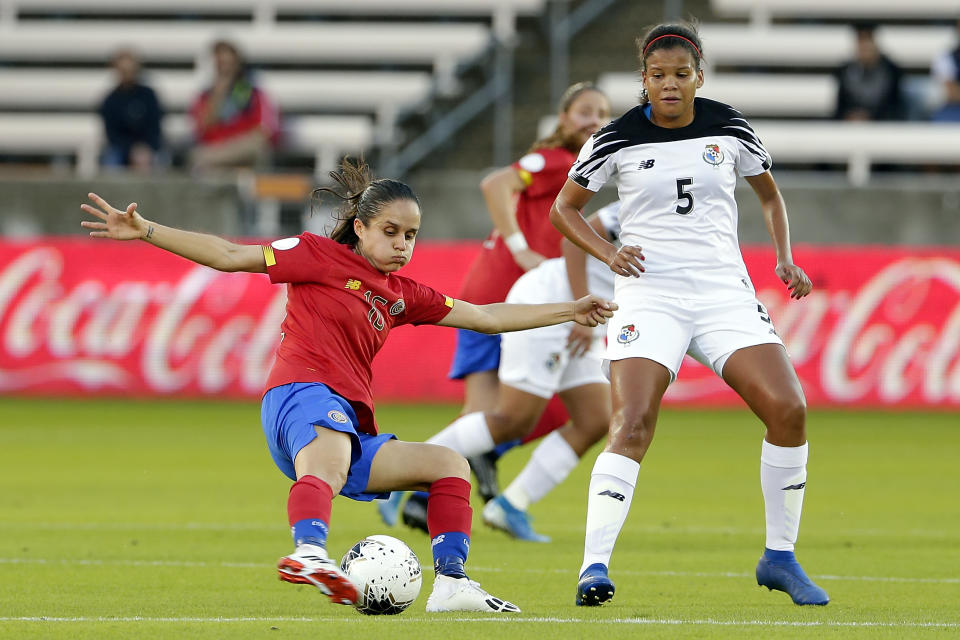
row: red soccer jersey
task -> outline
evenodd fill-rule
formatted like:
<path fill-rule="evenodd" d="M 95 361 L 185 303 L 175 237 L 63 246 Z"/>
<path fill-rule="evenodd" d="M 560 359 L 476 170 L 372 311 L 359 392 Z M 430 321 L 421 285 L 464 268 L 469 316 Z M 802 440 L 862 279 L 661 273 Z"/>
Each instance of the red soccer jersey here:
<path fill-rule="evenodd" d="M 557 195 L 566 181 L 569 170 L 576 158 L 575 154 L 563 148 L 540 149 L 528 154 L 512 165 L 516 169 L 527 186 L 519 196 L 517 207 L 517 222 L 531 249 L 549 258 L 562 256 L 561 246 L 562 236 L 549 221 L 549 212 Z M 523 270 L 517 265 L 499 233 L 495 229 L 484 243 L 483 249 L 471 266 L 461 288 L 459 298 L 475 304 L 486 304 L 504 301 L 514 282 L 523 274 Z"/>
<path fill-rule="evenodd" d="M 272 283 L 289 283 L 285 318 L 281 327 L 281 341 L 265 389 L 295 382 L 321 382 L 351 403 L 358 417 L 358 430 L 373 434 L 378 433 L 373 414 L 371 361 L 386 339 L 391 328 L 403 324 L 435 324 L 444 318 L 452 307 L 453 300 L 431 288 L 405 277 L 378 271 L 363 257 L 353 252 L 350 247 L 311 233 L 304 233 L 297 237 L 278 240 L 264 247 L 268 275 Z"/>

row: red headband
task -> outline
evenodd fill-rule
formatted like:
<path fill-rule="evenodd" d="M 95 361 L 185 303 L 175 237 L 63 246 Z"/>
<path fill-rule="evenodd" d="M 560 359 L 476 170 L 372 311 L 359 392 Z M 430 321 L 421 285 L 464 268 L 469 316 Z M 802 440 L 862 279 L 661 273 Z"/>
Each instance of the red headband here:
<path fill-rule="evenodd" d="M 680 39 L 685 41 L 689 43 L 693 48 L 696 52 L 699 57 L 703 57 L 699 49 L 695 43 L 689 39 L 680 35 L 672 34 L 666 34 L 657 37 L 651 40 L 646 46 L 643 51 L 643 55 L 645 56 L 647 51 L 654 42 L 663 38 L 671 37 Z"/>

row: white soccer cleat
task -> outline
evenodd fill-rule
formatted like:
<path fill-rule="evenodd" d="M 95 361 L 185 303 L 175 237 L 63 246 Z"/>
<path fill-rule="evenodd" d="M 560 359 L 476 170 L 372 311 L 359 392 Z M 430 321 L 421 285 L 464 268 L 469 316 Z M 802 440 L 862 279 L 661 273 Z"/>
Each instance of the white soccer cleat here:
<path fill-rule="evenodd" d="M 464 611 L 507 613 L 521 612 L 518 607 L 512 603 L 493 596 L 482 589 L 478 583 L 467 578 L 457 578 L 441 575 L 437 575 L 434 582 L 433 590 L 427 601 L 426 612 L 441 612 Z"/>
<path fill-rule="evenodd" d="M 304 544 L 297 547 L 293 554 L 280 558 L 277 565 L 279 578 L 284 581 L 297 584 L 313 584 L 333 602 L 339 604 L 355 604 L 358 598 L 357 588 L 328 556 L 326 550 L 319 546 Z"/>

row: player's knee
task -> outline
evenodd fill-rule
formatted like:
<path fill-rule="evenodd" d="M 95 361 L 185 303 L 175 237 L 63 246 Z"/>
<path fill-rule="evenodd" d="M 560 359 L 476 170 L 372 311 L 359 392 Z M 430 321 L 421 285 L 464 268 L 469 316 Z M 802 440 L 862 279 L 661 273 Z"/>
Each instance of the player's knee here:
<path fill-rule="evenodd" d="M 486 414 L 488 428 L 495 443 L 499 444 L 524 437 L 532 430 L 533 424 L 531 420 L 526 416 L 504 413 L 493 411 Z"/>
<path fill-rule="evenodd" d="M 791 440 L 802 439 L 804 434 L 807 411 L 805 399 L 799 395 L 778 399 L 774 405 L 771 418 L 767 425 L 768 429 L 774 430 L 784 438 Z"/>
<path fill-rule="evenodd" d="M 626 407 L 614 416 L 611 426 L 611 441 L 617 446 L 627 451 L 643 453 L 649 445 L 652 439 L 656 423 L 657 413 L 655 409 L 637 406 Z"/>
<path fill-rule="evenodd" d="M 347 471 L 341 471 L 327 468 L 321 473 L 314 474 L 328 484 L 332 491 L 333 495 L 337 495 L 344 486 L 347 479 Z"/>
<path fill-rule="evenodd" d="M 433 457 L 430 464 L 434 477 L 430 479 L 431 481 L 446 477 L 457 477 L 468 481 L 470 477 L 470 470 L 468 462 L 463 456 L 449 448 L 443 447 L 437 447 L 438 451 Z"/>
<path fill-rule="evenodd" d="M 802 429 L 805 424 L 807 412 L 807 407 L 805 399 L 801 396 L 794 396 L 781 401 L 778 411 L 782 423 L 787 427 L 793 429 Z"/>

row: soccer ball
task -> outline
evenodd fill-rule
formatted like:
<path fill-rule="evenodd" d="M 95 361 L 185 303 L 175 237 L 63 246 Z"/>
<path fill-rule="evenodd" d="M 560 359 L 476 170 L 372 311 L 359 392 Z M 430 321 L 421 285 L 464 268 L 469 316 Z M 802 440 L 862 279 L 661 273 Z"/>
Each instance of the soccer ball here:
<path fill-rule="evenodd" d="M 422 582 L 421 566 L 415 553 L 402 541 L 386 535 L 372 535 L 356 543 L 343 557 L 340 565 L 341 569 L 356 586 L 359 594 L 355 607 L 362 613 L 370 615 L 393 615 L 402 612 L 414 602 L 419 594 Z"/>

